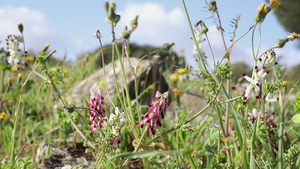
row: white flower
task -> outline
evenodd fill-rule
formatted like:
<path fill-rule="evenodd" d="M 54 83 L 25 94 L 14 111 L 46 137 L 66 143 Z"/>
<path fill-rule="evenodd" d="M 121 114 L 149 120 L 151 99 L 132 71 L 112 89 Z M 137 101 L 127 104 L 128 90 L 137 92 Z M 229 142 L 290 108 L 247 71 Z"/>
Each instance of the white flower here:
<path fill-rule="evenodd" d="M 21 57 L 26 54 L 25 53 L 19 49 L 19 42 L 18 38 L 14 35 L 9 35 L 6 40 L 7 42 L 7 49 L 9 53 L 9 57 L 10 56 L 7 63 L 11 65 L 13 65 L 13 64 L 17 66 L 18 70 L 24 70 L 21 64 L 27 66 L 26 60 L 23 58 Z"/>

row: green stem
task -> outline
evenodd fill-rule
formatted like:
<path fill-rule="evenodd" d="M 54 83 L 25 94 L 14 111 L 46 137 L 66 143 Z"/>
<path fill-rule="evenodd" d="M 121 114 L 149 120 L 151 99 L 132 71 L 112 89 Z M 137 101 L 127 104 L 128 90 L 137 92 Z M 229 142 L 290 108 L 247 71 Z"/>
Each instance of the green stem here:
<path fill-rule="evenodd" d="M 122 62 L 121 56 L 116 42 L 114 42 L 115 47 L 118 58 L 120 62 L 122 73 L 124 84 L 126 95 L 126 100 L 129 107 L 129 110 L 131 118 L 131 125 L 132 125 L 136 124 L 135 119 L 133 113 L 131 102 L 130 95 L 127 83 L 127 80 L 125 72 L 124 66 Z M 136 131 L 134 126 L 132 126 L 132 129 L 134 133 L 135 138 L 138 138 L 137 131 Z"/>
<path fill-rule="evenodd" d="M 201 55 L 201 52 L 198 44 L 196 40 L 195 34 L 192 26 L 188 12 L 186 7 L 185 2 L 184 0 L 182 0 L 182 1 L 184 8 L 188 21 L 190 29 L 192 34 L 193 40 L 197 50 L 198 56 L 199 54 L 200 61 L 202 68 L 204 68 L 207 74 L 209 72 L 206 67 L 204 60 L 204 56 Z"/>

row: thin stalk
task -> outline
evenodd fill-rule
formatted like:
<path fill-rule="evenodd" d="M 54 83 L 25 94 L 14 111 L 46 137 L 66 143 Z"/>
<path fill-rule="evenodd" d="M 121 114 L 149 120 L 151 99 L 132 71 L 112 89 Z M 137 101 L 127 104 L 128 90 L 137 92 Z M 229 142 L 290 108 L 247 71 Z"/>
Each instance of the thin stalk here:
<path fill-rule="evenodd" d="M 72 119 L 67 109 L 64 108 L 64 111 L 68 118 L 72 124 L 73 126 L 79 134 L 87 143 L 92 149 L 95 149 L 95 146 L 88 140 L 87 139 L 85 136 L 78 127 Z M 57 95 L 62 106 L 63 107 L 67 106 L 66 105 L 59 91 L 54 83 L 50 80 L 51 83 L 50 83 L 52 86 L 56 94 Z M 44 70 L 45 69 L 47 70 L 46 66 L 44 66 Z M 48 74 L 49 79 L 51 78 Z"/>
<path fill-rule="evenodd" d="M 99 40 L 101 53 L 102 62 L 103 72 L 104 77 L 105 89 L 111 104 L 115 107 L 115 106 L 112 100 L 107 87 L 106 75 L 105 66 L 104 55 L 102 42 L 100 37 L 98 40 Z"/>
<path fill-rule="evenodd" d="M 206 38 L 210 51 L 213 61 L 215 69 L 216 68 L 216 64 L 213 52 L 211 44 L 209 40 L 209 36 L 208 38 L 207 33 L 205 33 Z"/>
<path fill-rule="evenodd" d="M 193 40 L 195 45 L 200 58 L 200 61 L 201 65 L 204 69 L 206 73 L 210 72 L 208 71 L 204 61 L 203 55 L 202 57 L 201 53 L 198 43 L 197 44 L 195 35 L 190 19 L 185 3 L 185 1 L 183 0 L 182 1 L 184 8 L 188 21 L 190 29 L 192 34 Z"/>
<path fill-rule="evenodd" d="M 124 85 L 126 94 L 126 98 L 128 106 L 129 106 L 129 110 L 131 118 L 132 124 L 136 124 L 135 121 L 132 108 L 131 102 L 130 95 L 127 83 L 127 80 L 125 72 L 124 66 L 122 62 L 121 58 L 117 44 L 118 43 L 114 43 L 116 50 L 117 55 L 120 62 L 121 67 L 122 71 Z M 136 132 L 135 127 L 132 127 L 132 129 L 134 133 L 135 138 L 138 138 L 137 131 Z"/>

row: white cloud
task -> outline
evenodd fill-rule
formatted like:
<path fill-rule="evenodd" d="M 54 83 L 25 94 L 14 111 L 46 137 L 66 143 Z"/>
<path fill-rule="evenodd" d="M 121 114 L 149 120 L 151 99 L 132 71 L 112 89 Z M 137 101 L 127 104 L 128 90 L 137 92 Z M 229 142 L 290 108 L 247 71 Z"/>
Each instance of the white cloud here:
<path fill-rule="evenodd" d="M 18 30 L 17 24 L 21 22 L 24 26 L 24 34 L 26 46 L 26 50 L 33 50 L 38 51 L 42 49 L 45 44 L 50 43 L 50 49 L 55 49 L 59 52 L 55 55 L 63 56 L 64 52 L 69 50 L 72 48 L 77 48 L 81 46 L 81 42 L 75 38 L 67 37 L 62 34 L 49 20 L 46 15 L 39 11 L 33 10 L 26 7 L 19 7 L 7 6 L 0 9 L 0 39 L 4 42 L 6 38 L 9 34 L 13 34 L 20 35 L 20 32 Z M 2 42 L 1 46 L 5 46 L 7 44 L 3 43 Z"/>
<path fill-rule="evenodd" d="M 190 39 L 190 35 L 187 23 L 186 24 L 185 16 L 183 12 L 180 8 L 174 8 L 170 11 L 166 11 L 165 7 L 160 4 L 156 3 L 151 3 L 147 2 L 145 3 L 127 3 L 124 10 L 120 12 L 121 14 L 121 20 L 119 26 L 123 27 L 119 30 L 121 31 L 124 27 L 126 25 L 130 27 L 130 22 L 134 19 L 136 15 L 139 15 L 138 23 L 138 27 L 136 31 L 132 35 L 131 41 L 134 41 L 145 44 L 146 43 L 150 43 L 153 45 L 161 45 L 167 42 L 175 42 L 177 48 L 182 48 L 186 41 Z"/>

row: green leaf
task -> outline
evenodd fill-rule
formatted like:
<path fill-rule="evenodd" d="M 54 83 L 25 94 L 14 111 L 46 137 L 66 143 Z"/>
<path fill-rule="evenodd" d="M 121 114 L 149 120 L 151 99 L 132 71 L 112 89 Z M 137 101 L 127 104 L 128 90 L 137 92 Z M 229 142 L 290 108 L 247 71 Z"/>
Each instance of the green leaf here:
<path fill-rule="evenodd" d="M 11 65 L 9 65 L 3 62 L 0 62 L 0 70 L 10 70 L 11 69 Z"/>
<path fill-rule="evenodd" d="M 296 113 L 300 113 L 300 94 L 298 94 L 295 99 L 294 110 Z"/>
<path fill-rule="evenodd" d="M 109 162 L 106 166 L 106 169 L 113 169 L 114 168 L 112 164 L 110 163 Z"/>
<path fill-rule="evenodd" d="M 292 119 L 294 123 L 300 123 L 300 114 L 297 114 L 293 116 Z"/>

